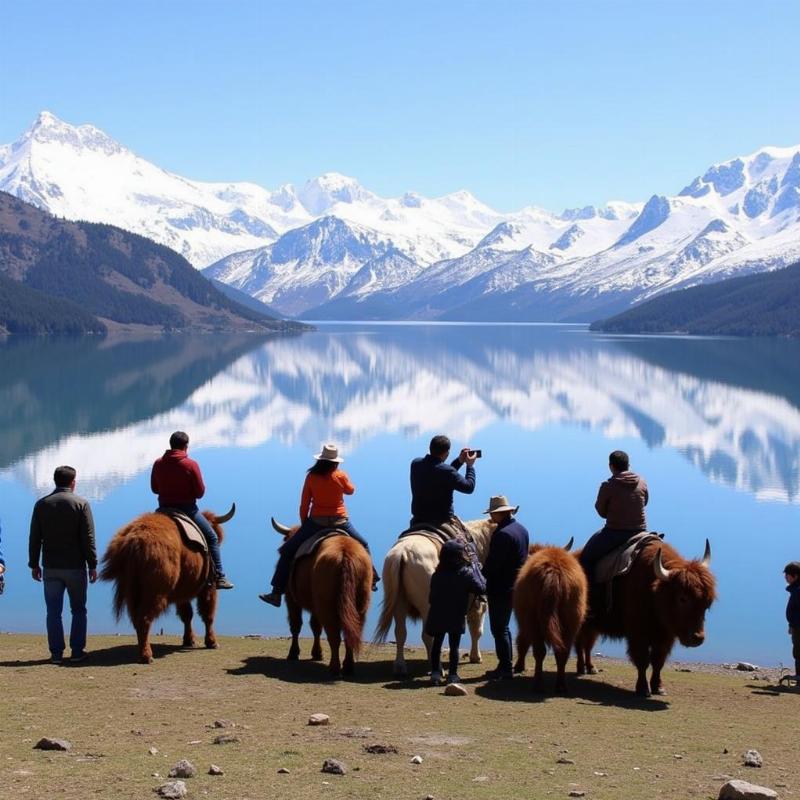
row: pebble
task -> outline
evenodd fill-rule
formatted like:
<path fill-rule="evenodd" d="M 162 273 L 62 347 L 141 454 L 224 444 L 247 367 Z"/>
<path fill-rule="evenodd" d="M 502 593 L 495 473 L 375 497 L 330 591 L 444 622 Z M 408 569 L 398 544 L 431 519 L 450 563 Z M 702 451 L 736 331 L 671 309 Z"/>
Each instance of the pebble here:
<path fill-rule="evenodd" d="M 222 768 L 215 764 L 211 764 L 209 768 L 208 773 L 210 775 L 217 776 L 221 776 L 225 774 Z"/>
<path fill-rule="evenodd" d="M 222 719 L 218 719 L 213 722 L 213 727 L 218 729 L 231 728 L 236 727 L 235 723 L 229 720 Z"/>
<path fill-rule="evenodd" d="M 390 744 L 372 744 L 370 745 L 364 745 L 363 748 L 367 753 L 374 754 L 397 754 L 399 749 L 395 746 Z"/>
<path fill-rule="evenodd" d="M 746 671 L 751 672 L 756 671 L 760 669 L 757 665 L 747 662 L 742 662 L 736 663 L 735 669 L 739 671 Z"/>
<path fill-rule="evenodd" d="M 186 797 L 188 793 L 186 785 L 183 781 L 179 780 L 169 781 L 156 788 L 156 792 L 162 797 L 171 800 Z"/>
<path fill-rule="evenodd" d="M 196 776 L 197 771 L 194 765 L 187 759 L 180 759 L 170 771 L 168 776 L 171 778 L 191 778 Z"/>
<path fill-rule="evenodd" d="M 717 800 L 770 800 L 778 797 L 778 793 L 769 788 L 756 785 L 740 780 L 730 780 L 721 787 Z"/>
<path fill-rule="evenodd" d="M 313 726 L 317 726 L 328 725 L 330 721 L 330 717 L 323 713 L 314 713 L 309 717 L 308 721 L 308 725 Z"/>
<path fill-rule="evenodd" d="M 586 794 L 586 792 L 582 790 L 570 790 L 568 797 L 584 797 Z"/>
<path fill-rule="evenodd" d="M 158 753 L 158 749 L 154 747 L 150 747 L 147 752 L 151 755 L 157 755 Z"/>
<path fill-rule="evenodd" d="M 743 755 L 743 762 L 744 766 L 757 768 L 761 768 L 763 764 L 763 759 L 760 753 L 754 749 L 748 749 Z"/>
<path fill-rule="evenodd" d="M 411 758 L 410 763 L 418 765 L 423 763 L 423 758 L 419 755 L 415 755 Z"/>
<path fill-rule="evenodd" d="M 594 770 L 593 775 L 599 777 L 607 777 L 608 773 L 603 771 L 595 771 Z"/>
<path fill-rule="evenodd" d="M 556 763 L 561 764 L 570 765 L 574 765 L 575 761 L 571 759 L 562 756 L 557 759 Z"/>
<path fill-rule="evenodd" d="M 321 771 L 325 773 L 340 775 L 346 774 L 346 766 L 341 762 L 336 759 L 329 758 L 324 761 Z"/>
<path fill-rule="evenodd" d="M 214 738 L 213 743 L 218 745 L 234 743 L 238 743 L 240 740 L 238 737 L 230 734 L 220 734 Z"/>
<path fill-rule="evenodd" d="M 466 688 L 460 684 L 456 683 L 449 684 L 445 687 L 444 694 L 447 696 L 466 696 L 468 693 Z"/>
<path fill-rule="evenodd" d="M 69 751 L 72 746 L 70 742 L 63 739 L 43 737 L 34 745 L 34 749 L 54 751 Z"/>
<path fill-rule="evenodd" d="M 278 775 L 279 774 L 290 774 L 290 770 L 284 767 L 282 767 L 277 770 Z"/>

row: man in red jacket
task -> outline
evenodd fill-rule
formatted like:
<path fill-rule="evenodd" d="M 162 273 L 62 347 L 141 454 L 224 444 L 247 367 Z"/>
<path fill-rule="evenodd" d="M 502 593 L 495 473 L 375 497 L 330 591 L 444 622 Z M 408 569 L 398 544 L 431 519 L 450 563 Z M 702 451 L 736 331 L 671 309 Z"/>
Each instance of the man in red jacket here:
<path fill-rule="evenodd" d="M 170 448 L 154 463 L 151 474 L 151 490 L 157 494 L 160 508 L 176 508 L 192 518 L 205 536 L 216 573 L 216 588 L 221 589 L 232 589 L 233 585 L 226 579 L 222 565 L 218 538 L 211 524 L 199 510 L 196 501 L 204 496 L 205 488 L 199 465 L 187 455 L 189 437 L 185 432 L 177 431 L 170 436 Z"/>

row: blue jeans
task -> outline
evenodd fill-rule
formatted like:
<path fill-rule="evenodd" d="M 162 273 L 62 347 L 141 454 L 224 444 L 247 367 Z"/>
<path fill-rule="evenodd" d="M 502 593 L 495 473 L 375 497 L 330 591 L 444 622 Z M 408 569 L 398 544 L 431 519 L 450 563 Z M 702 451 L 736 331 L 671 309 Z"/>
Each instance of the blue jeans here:
<path fill-rule="evenodd" d="M 603 557 L 624 544 L 632 537 L 642 532 L 640 531 L 610 529 L 605 527 L 591 536 L 582 550 L 579 560 L 585 571 L 590 585 L 594 579 L 594 567 Z"/>
<path fill-rule="evenodd" d="M 200 512 L 196 504 L 173 507 L 188 515 L 198 526 L 205 537 L 213 564 L 218 577 L 224 576 L 224 571 L 221 560 L 221 555 L 218 537 L 213 527 L 206 517 Z"/>
<path fill-rule="evenodd" d="M 311 520 L 311 518 L 307 518 L 301 525 L 298 531 L 283 543 L 279 550 L 279 557 L 271 583 L 274 591 L 283 594 L 285 593 L 291 570 L 292 563 L 297 552 L 302 544 L 323 529 Z M 343 530 L 358 542 L 369 552 L 369 547 L 367 542 L 358 532 L 349 520 L 336 523 L 336 528 Z"/>
<path fill-rule="evenodd" d="M 87 621 L 86 603 L 88 578 L 86 569 L 62 569 L 44 568 L 43 573 L 43 584 L 47 615 L 46 621 L 49 650 L 54 657 L 62 657 L 64 650 L 64 632 L 62 618 L 64 592 L 68 594 L 71 613 L 70 648 L 73 654 L 84 652 L 86 645 Z"/>
<path fill-rule="evenodd" d="M 498 669 L 509 673 L 512 669 L 512 641 L 509 627 L 512 611 L 512 592 L 508 593 L 488 596 L 488 606 L 490 629 L 495 642 L 495 648 L 498 661 Z"/>

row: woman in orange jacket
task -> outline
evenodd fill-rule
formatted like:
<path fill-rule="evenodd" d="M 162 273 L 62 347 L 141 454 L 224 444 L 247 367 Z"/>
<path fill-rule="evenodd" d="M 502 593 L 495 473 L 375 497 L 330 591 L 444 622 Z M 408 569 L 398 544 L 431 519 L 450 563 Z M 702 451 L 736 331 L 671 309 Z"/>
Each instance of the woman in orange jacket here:
<path fill-rule="evenodd" d="M 344 495 L 354 495 L 355 489 L 348 476 L 339 466 L 343 460 L 339 456 L 337 446 L 327 443 L 316 457 L 316 463 L 308 470 L 301 494 L 300 515 L 301 525 L 298 531 L 283 544 L 279 551 L 279 558 L 271 583 L 273 592 L 259 595 L 260 599 L 269 604 L 279 607 L 287 586 L 294 556 L 302 544 L 322 529 L 333 528 L 342 530 L 361 544 L 369 552 L 368 543 L 350 522 L 344 502 Z M 373 564 L 373 592 L 379 579 Z"/>

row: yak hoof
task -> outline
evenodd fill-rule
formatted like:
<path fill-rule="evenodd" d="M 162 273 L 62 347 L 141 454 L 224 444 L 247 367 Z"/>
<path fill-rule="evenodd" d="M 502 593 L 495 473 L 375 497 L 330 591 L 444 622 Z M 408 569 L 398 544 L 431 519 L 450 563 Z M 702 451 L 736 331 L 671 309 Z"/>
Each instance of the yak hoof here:
<path fill-rule="evenodd" d="M 152 655 L 141 655 L 139 661 L 142 664 L 152 664 L 154 660 Z"/>
<path fill-rule="evenodd" d="M 408 673 L 407 667 L 405 663 L 395 663 L 393 668 L 393 672 L 394 676 L 401 677 L 406 677 Z"/>
<path fill-rule="evenodd" d="M 651 687 L 651 693 L 654 695 L 662 696 L 666 696 L 668 694 L 666 690 L 662 687 Z"/>
<path fill-rule="evenodd" d="M 638 686 L 636 688 L 636 696 L 643 698 L 648 698 L 652 695 L 650 689 L 646 684 L 644 687 Z"/>
<path fill-rule="evenodd" d="M 205 643 L 205 647 L 208 649 L 217 649 L 219 646 L 216 640 L 206 640 Z"/>
<path fill-rule="evenodd" d="M 298 648 L 298 650 L 290 650 L 287 656 L 286 661 L 298 661 L 300 653 Z"/>
<path fill-rule="evenodd" d="M 311 656 L 311 660 L 314 661 L 322 661 L 323 659 L 323 654 L 321 650 L 317 652 L 312 652 Z"/>
<path fill-rule="evenodd" d="M 470 663 L 474 664 L 478 664 L 482 663 L 482 657 L 479 653 L 477 656 L 471 654 L 469 660 Z"/>
<path fill-rule="evenodd" d="M 518 662 L 514 665 L 513 670 L 514 674 L 519 674 L 524 673 L 525 669 L 524 665 Z"/>
<path fill-rule="evenodd" d="M 194 639 L 184 639 L 181 646 L 184 648 L 194 648 L 196 643 Z"/>
<path fill-rule="evenodd" d="M 596 675 L 598 674 L 598 670 L 593 665 L 586 670 L 586 674 L 592 675 Z"/>

